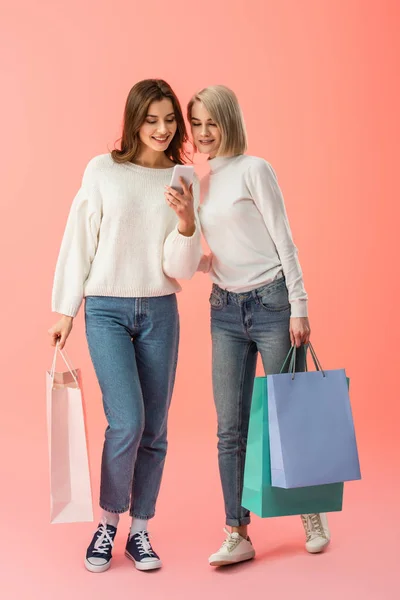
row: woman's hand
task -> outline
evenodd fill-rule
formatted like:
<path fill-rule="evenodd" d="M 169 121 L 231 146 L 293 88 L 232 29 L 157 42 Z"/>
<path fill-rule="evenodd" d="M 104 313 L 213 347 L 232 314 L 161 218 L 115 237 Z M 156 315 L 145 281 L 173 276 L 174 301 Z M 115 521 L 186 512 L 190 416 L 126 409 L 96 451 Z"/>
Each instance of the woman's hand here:
<path fill-rule="evenodd" d="M 184 179 L 180 176 L 180 182 L 183 189 L 183 194 L 181 194 L 169 186 L 165 186 L 165 197 L 168 204 L 175 212 L 179 218 L 178 229 L 181 234 L 187 237 L 191 237 L 194 233 L 196 228 L 195 222 L 194 203 L 192 191 L 193 186 L 188 187 Z"/>
<path fill-rule="evenodd" d="M 309 342 L 311 331 L 308 317 L 290 317 L 290 337 L 292 346 L 296 346 L 298 349 L 302 344 L 306 344 Z"/>
<path fill-rule="evenodd" d="M 207 255 L 203 255 L 200 260 L 197 270 L 198 272 L 209 273 L 211 269 L 213 254 L 211 253 Z"/>
<path fill-rule="evenodd" d="M 71 332 L 73 325 L 73 317 L 63 315 L 59 321 L 51 328 L 48 331 L 51 338 L 51 345 L 55 347 L 58 340 L 60 349 L 64 348 L 66 341 Z"/>

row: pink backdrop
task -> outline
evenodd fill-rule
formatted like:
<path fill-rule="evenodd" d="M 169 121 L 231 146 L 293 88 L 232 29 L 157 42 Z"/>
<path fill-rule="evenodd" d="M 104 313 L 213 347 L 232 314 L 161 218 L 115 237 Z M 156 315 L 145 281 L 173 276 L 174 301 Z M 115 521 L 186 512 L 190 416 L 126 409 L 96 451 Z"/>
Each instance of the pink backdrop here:
<path fill-rule="evenodd" d="M 158 600 L 184 600 L 247 593 L 261 597 L 279 590 L 279 599 L 324 592 L 324 598 L 395 598 L 399 530 L 396 511 L 399 504 L 399 331 L 397 314 L 399 287 L 398 245 L 399 199 L 398 151 L 400 94 L 398 80 L 400 5 L 394 0 L 342 0 L 220 1 L 152 3 L 41 0 L 0 3 L 2 136 L 1 257 L 2 264 L 1 361 L 3 365 L 0 450 L 1 463 L 2 579 L 4 598 L 69 598 L 106 597 L 139 593 Z M 44 374 L 52 359 L 46 332 L 55 319 L 50 311 L 52 275 L 66 218 L 87 160 L 111 148 L 118 137 L 124 102 L 130 87 L 139 79 L 159 76 L 171 83 L 184 105 L 195 90 L 220 82 L 236 90 L 247 121 L 251 154 L 261 155 L 274 165 L 284 194 L 309 293 L 313 341 L 323 364 L 330 368 L 345 366 L 351 378 L 351 392 L 364 480 L 346 487 L 344 513 L 331 516 L 333 542 L 329 553 L 315 558 L 304 554 L 302 529 L 297 518 L 264 521 L 255 518 L 251 533 L 260 558 L 254 563 L 219 572 L 208 567 L 207 557 L 222 541 L 223 514 L 216 459 L 215 419 L 211 393 L 208 298 L 209 282 L 203 274 L 186 284 L 179 298 L 183 330 L 177 383 L 170 421 L 170 450 L 156 519 L 153 525 L 154 543 L 166 562 L 164 570 L 149 577 L 135 571 L 122 555 L 129 518 L 123 517 L 113 570 L 97 577 L 84 571 L 83 554 L 94 525 L 49 526 L 47 445 L 45 421 Z M 94 498 L 97 502 L 99 465 L 104 425 L 99 393 L 87 351 L 81 313 L 70 340 L 69 352 L 84 374 Z"/>

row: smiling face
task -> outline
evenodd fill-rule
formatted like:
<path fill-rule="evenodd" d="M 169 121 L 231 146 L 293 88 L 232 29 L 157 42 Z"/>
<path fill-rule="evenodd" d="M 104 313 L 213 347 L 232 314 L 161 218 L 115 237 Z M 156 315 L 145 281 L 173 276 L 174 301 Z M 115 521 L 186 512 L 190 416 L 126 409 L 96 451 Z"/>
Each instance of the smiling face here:
<path fill-rule="evenodd" d="M 194 103 L 191 110 L 191 129 L 194 143 L 197 149 L 201 153 L 208 153 L 211 159 L 216 156 L 221 144 L 221 132 L 202 102 L 197 100 Z"/>
<path fill-rule="evenodd" d="M 161 152 L 165 152 L 174 137 L 177 130 L 176 118 L 172 102 L 166 97 L 161 100 L 152 102 L 149 107 L 145 120 L 139 130 L 139 137 L 142 144 L 155 151 Z"/>

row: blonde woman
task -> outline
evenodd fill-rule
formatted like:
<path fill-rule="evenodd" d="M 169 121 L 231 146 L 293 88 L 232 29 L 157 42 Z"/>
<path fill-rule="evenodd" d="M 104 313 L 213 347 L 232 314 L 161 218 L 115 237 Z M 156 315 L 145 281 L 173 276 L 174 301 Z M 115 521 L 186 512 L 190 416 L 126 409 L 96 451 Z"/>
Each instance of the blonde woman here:
<path fill-rule="evenodd" d="M 227 536 L 220 549 L 208 559 L 211 565 L 218 566 L 249 560 L 256 555 L 247 531 L 250 520 L 250 512 L 241 506 L 245 457 L 251 400 L 258 351 L 261 356 L 266 374 L 278 373 L 292 344 L 299 347 L 309 341 L 310 333 L 306 295 L 297 249 L 293 241 L 281 191 L 271 165 L 262 158 L 246 155 L 247 142 L 244 120 L 235 93 L 223 86 L 214 86 L 202 90 L 192 98 L 188 106 L 188 116 L 196 149 L 209 155 L 210 172 L 204 186 L 207 190 L 200 211 L 202 230 L 211 252 L 208 262 L 203 259 L 202 270 L 209 270 L 213 285 L 210 298 L 213 359 L 213 390 L 218 419 L 218 446 L 219 466 L 226 513 L 226 524 L 232 531 L 225 530 Z M 331 539 L 325 514 L 301 515 L 307 537 L 306 548 L 310 553 L 318 553 L 325 549 Z"/>

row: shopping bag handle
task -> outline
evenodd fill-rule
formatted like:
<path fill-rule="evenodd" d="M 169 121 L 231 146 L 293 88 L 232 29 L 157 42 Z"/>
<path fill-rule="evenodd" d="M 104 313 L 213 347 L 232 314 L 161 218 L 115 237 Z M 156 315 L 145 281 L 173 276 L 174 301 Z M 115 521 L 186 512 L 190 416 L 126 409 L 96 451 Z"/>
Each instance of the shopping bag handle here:
<path fill-rule="evenodd" d="M 291 346 L 288 353 L 280 370 L 280 374 L 282 374 L 284 372 L 288 359 L 291 358 L 289 365 L 289 371 L 287 372 L 290 372 L 290 370 L 292 362 L 292 357 L 295 347 L 296 346 Z"/>
<path fill-rule="evenodd" d="M 59 341 L 57 341 L 52 364 L 50 375 L 52 382 L 54 382 L 55 371 L 57 356 L 57 352 L 59 352 L 65 363 L 78 388 L 79 386 L 78 381 L 72 366 L 72 362 L 69 358 L 65 350 L 62 350 L 59 346 Z"/>
<path fill-rule="evenodd" d="M 290 358 L 288 370 L 287 372 L 292 374 L 295 370 L 296 360 L 297 349 L 295 345 L 292 345 L 287 355 L 280 371 L 281 375 L 285 370 L 289 357 Z M 306 347 L 305 353 L 305 357 L 306 359 L 306 355 L 307 349 Z M 306 363 L 306 371 L 307 369 L 307 361 Z"/>
<path fill-rule="evenodd" d="M 296 378 L 295 377 L 295 373 L 296 361 L 297 349 L 296 345 L 292 345 L 287 355 L 280 371 L 280 375 L 284 372 L 288 359 L 290 358 L 288 373 L 292 373 L 292 379 Z M 305 371 L 308 371 L 307 362 L 307 352 L 309 348 L 316 370 L 321 372 L 324 378 L 326 376 L 324 371 L 313 347 L 310 341 L 304 345 L 305 349 Z"/>
<path fill-rule="evenodd" d="M 317 371 L 321 371 L 324 377 L 325 377 L 325 373 L 320 362 L 312 345 L 309 341 L 307 345 L 306 343 L 306 354 L 309 347 L 310 351 L 310 352 L 314 362 Z"/>

